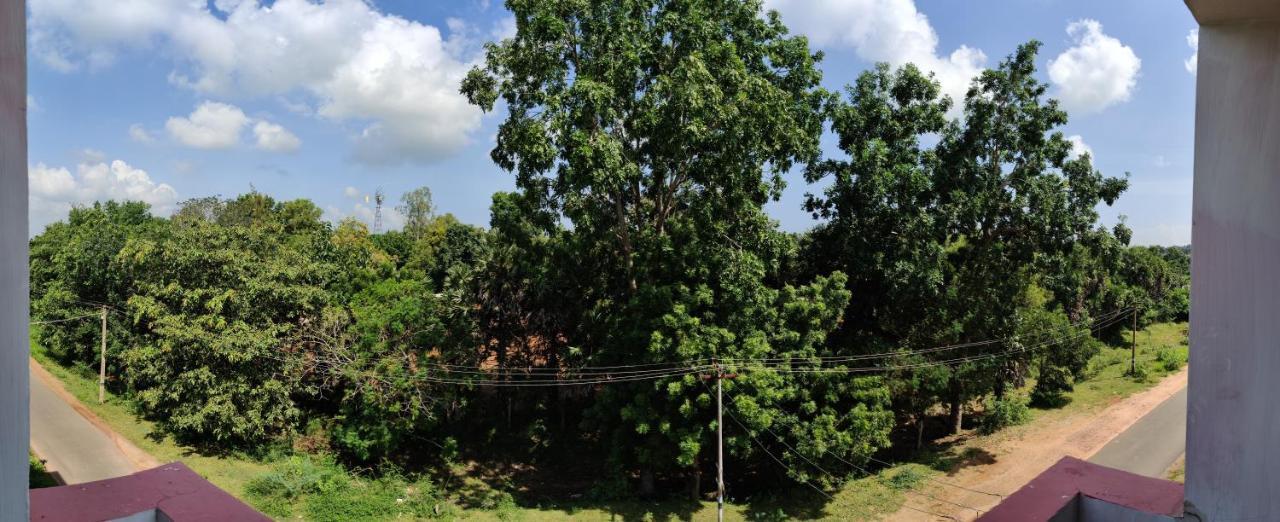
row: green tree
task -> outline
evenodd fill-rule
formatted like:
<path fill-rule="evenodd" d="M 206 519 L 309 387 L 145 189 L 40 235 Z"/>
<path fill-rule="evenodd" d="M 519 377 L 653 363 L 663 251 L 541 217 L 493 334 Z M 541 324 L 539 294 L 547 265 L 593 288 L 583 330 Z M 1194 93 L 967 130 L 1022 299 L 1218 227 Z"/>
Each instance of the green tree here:
<path fill-rule="evenodd" d="M 1066 123 L 1068 117 L 1055 100 L 1043 98 L 1048 87 L 1034 77 L 1039 42 L 1024 44 L 995 69 L 982 72 L 966 95 L 963 121 L 948 128 L 939 144 L 936 188 L 940 213 L 947 218 L 947 268 L 944 297 L 939 304 L 951 317 L 951 342 L 1010 337 L 1015 331 L 1018 300 L 1031 284 L 1041 257 L 1060 256 L 1096 229 L 1098 204 L 1112 204 L 1127 187 L 1125 179 L 1107 178 L 1093 168 L 1087 155 L 1069 159 L 1070 145 L 1056 128 Z M 967 398 L 1002 388 L 1012 374 L 1027 364 L 1018 357 L 1000 357 L 954 366 L 949 397 L 955 429 L 959 429 L 963 405 Z M 1009 348 L 1003 344 L 988 344 L 961 351 L 958 355 L 981 355 Z"/>
<path fill-rule="evenodd" d="M 146 203 L 109 201 L 71 209 L 67 221 L 53 224 L 32 240 L 30 253 L 32 314 L 36 321 L 57 321 L 37 327 L 37 340 L 62 362 L 97 368 L 101 334 L 101 324 L 92 318 L 65 321 L 70 318 L 97 314 L 101 306 L 106 305 L 113 314 L 108 322 L 108 351 L 117 353 L 130 342 L 130 330 L 125 316 L 115 313 L 123 308 L 132 291 L 132 274 L 118 259 L 118 254 L 130 239 L 154 236 L 165 229 L 164 221 L 152 216 Z M 117 358 L 108 357 L 108 373 L 114 378 L 124 371 Z"/>
<path fill-rule="evenodd" d="M 762 211 L 763 204 L 781 194 L 781 172 L 816 155 L 821 129 L 819 75 L 804 38 L 789 37 L 775 13 L 761 17 L 760 3 L 720 0 L 662 0 L 602 1 L 537 0 L 508 2 L 518 27 L 514 38 L 488 46 L 485 65 L 468 74 L 462 89 L 472 102 L 489 111 L 500 97 L 507 111 L 491 155 L 499 166 L 515 173 L 525 223 L 564 245 L 576 260 L 573 277 L 586 282 L 575 299 L 583 304 L 583 314 L 567 322 L 567 331 L 542 332 L 548 338 L 562 336 L 579 349 L 576 363 L 625 364 L 708 358 L 811 357 L 821 353 L 826 334 L 837 324 L 849 297 L 841 274 L 796 287 L 775 284 L 783 261 L 796 246 Z M 588 424 L 608 437 L 617 467 L 641 470 L 641 492 L 651 491 L 654 473 L 672 470 L 686 471 L 695 489 L 708 461 L 713 425 L 710 399 L 694 375 L 612 387 L 603 390 L 588 415 Z M 834 380 L 760 371 L 732 385 L 736 406 L 752 431 L 771 427 L 796 444 L 815 445 L 851 459 L 883 445 L 888 429 L 883 388 L 876 380 Z M 730 451 L 747 459 L 762 459 L 741 435 L 729 439 Z"/>
<path fill-rule="evenodd" d="M 164 430 L 194 444 L 221 447 L 253 447 L 291 431 L 299 416 L 289 383 L 282 375 L 284 353 L 281 349 L 302 318 L 315 313 L 329 297 L 322 285 L 333 268 L 316 263 L 315 253 L 290 247 L 288 239 L 261 222 L 278 222 L 260 197 L 252 196 L 251 211 L 237 214 L 254 218 L 230 220 L 244 225 L 225 226 L 200 220 L 183 223 L 158 238 L 132 238 L 120 252 L 118 261 L 133 278 L 134 291 L 126 306 L 136 335 L 121 353 L 121 359 L 128 370 L 125 381 L 135 397 L 139 410 Z"/>

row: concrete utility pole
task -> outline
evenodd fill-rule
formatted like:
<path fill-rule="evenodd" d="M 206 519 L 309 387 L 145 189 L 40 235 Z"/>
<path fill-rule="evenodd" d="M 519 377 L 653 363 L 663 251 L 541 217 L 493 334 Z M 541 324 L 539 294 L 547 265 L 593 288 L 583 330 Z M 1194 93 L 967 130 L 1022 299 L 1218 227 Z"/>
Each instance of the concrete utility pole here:
<path fill-rule="evenodd" d="M 724 373 L 717 362 L 714 366 L 715 374 L 702 376 L 703 380 L 715 379 L 716 383 L 717 425 L 717 522 L 723 522 L 724 489 L 723 432 L 722 379 L 735 379 L 737 374 Z"/>
<path fill-rule="evenodd" d="M 99 404 L 105 403 L 105 372 L 106 360 L 107 338 L 107 306 L 101 305 L 101 338 L 100 361 L 99 392 Z"/>

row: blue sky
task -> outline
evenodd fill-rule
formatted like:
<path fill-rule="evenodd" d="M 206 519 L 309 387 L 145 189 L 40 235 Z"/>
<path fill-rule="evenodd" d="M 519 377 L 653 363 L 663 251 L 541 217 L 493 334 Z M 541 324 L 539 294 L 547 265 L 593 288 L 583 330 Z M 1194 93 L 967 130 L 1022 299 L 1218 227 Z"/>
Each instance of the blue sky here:
<path fill-rule="evenodd" d="M 306 197 L 326 209 L 326 217 L 372 219 L 364 197 L 380 187 L 393 199 L 409 189 L 429 185 L 439 208 L 474 224 L 487 224 L 491 193 L 513 188 L 512 178 L 493 165 L 487 156 L 500 115 L 483 115 L 457 95 L 458 78 L 479 59 L 482 42 L 510 34 L 512 20 L 499 1 L 332 0 L 256 2 L 252 0 L 29 0 L 29 125 L 32 234 L 74 205 L 107 198 L 145 200 L 165 214 L 183 199 L 217 194 L 229 196 L 256 189 L 284 199 Z M 1097 167 L 1109 176 L 1131 173 L 1131 188 L 1114 208 L 1102 210 L 1107 225 L 1126 214 L 1137 244 L 1189 244 L 1194 100 L 1194 49 L 1189 39 L 1196 24 L 1182 3 L 1049 0 L 962 2 L 951 0 L 767 0 L 794 32 L 807 35 L 827 56 L 821 65 L 828 88 L 841 88 L 876 61 L 914 62 L 936 72 L 946 91 L 959 95 L 973 72 L 994 64 L 1030 38 L 1043 41 L 1039 74 L 1072 113 L 1064 132 L 1092 152 Z M 801 208 L 804 193 L 817 190 L 793 172 L 783 198 L 767 208 L 786 230 L 804 230 L 814 223 Z M 396 226 L 399 216 L 388 210 L 387 223 Z"/>

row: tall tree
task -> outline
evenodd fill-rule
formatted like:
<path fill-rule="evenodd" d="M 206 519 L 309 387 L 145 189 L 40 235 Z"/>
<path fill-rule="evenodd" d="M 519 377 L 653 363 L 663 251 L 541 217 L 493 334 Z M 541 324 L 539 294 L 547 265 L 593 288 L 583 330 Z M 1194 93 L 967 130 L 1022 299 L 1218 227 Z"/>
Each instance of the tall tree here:
<path fill-rule="evenodd" d="M 840 353 L 879 352 L 931 346 L 938 338 L 938 331 L 947 328 L 946 315 L 938 307 L 946 271 L 946 217 L 939 210 L 935 176 L 938 165 L 936 152 L 923 144 L 928 136 L 942 133 L 948 124 L 946 114 L 951 101 L 939 97 L 939 84 L 910 64 L 895 71 L 880 63 L 847 88 L 847 99 L 831 98 L 824 108 L 847 159 L 828 159 L 808 165 L 805 178 L 811 183 L 831 181 L 822 194 L 807 194 L 805 208 L 822 221 L 809 235 L 802 258 L 808 272 L 817 274 L 837 270 L 850 274 L 849 285 L 853 298 L 834 348 Z M 945 382 L 946 373 L 930 368 L 903 371 L 894 377 L 895 400 L 917 425 L 917 446 L 923 442 L 923 422 Z M 927 359 L 914 358 L 899 363 L 925 363 Z"/>
<path fill-rule="evenodd" d="M 1036 261 L 1069 252 L 1073 245 L 1096 231 L 1098 204 L 1112 204 L 1127 187 L 1127 180 L 1105 177 L 1093 168 L 1087 155 L 1070 159 L 1071 145 L 1056 128 L 1066 123 L 1067 116 L 1056 100 L 1044 98 L 1047 86 L 1035 78 L 1035 57 L 1041 44 L 1034 41 L 1022 45 L 995 69 L 984 71 L 975 81 L 965 98 L 963 122 L 949 128 L 938 145 L 940 161 L 936 180 L 941 214 L 947 218 L 948 268 L 942 305 L 950 316 L 955 341 L 1010 337 L 1015 333 L 1017 305 L 1033 279 Z M 959 429 L 965 399 L 990 389 L 1000 390 L 1012 374 L 1026 368 L 1026 361 L 1018 357 L 999 357 L 955 366 L 950 383 L 951 413 L 955 428 Z M 1006 344 L 984 345 L 960 352 L 965 355 L 980 355 L 1009 348 Z"/>
<path fill-rule="evenodd" d="M 513 38 L 488 46 L 485 65 L 468 74 L 462 89 L 472 102 L 489 111 L 500 97 L 508 110 L 491 156 L 499 166 L 515 173 L 529 222 L 565 242 L 579 261 L 576 277 L 596 283 L 582 289 L 583 315 L 569 323 L 571 331 L 543 332 L 549 337 L 564 336 L 580 349 L 578 361 L 625 364 L 720 357 L 809 356 L 819 353 L 827 332 L 837 324 L 848 297 L 841 274 L 796 288 L 768 284 L 795 245 L 763 212 L 762 205 L 781 194 L 781 173 L 816 154 L 821 129 L 819 75 L 805 39 L 790 37 L 774 12 L 762 17 L 760 3 L 731 0 L 511 0 L 517 31 Z M 614 442 L 616 464 L 642 470 L 641 491 L 650 490 L 654 472 L 686 470 L 696 487 L 713 431 L 711 401 L 694 375 L 605 389 L 589 420 Z M 727 387 L 740 391 L 736 405 L 753 431 L 772 426 L 796 443 L 817 444 L 850 458 L 875 449 L 887 432 L 884 396 L 866 392 L 879 384 L 861 379 L 816 385 L 793 376 L 761 372 Z M 730 451 L 752 458 L 747 437 L 731 437 Z M 784 413 L 803 404 L 809 408 L 805 415 Z"/>

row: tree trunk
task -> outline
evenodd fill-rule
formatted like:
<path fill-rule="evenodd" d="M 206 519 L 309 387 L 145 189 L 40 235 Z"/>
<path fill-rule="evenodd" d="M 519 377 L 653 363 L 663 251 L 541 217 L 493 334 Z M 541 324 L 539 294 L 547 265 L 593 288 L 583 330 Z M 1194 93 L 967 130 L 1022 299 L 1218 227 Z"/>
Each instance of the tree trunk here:
<path fill-rule="evenodd" d="M 646 468 L 641 471 L 640 478 L 640 496 L 644 498 L 652 497 L 655 491 L 655 478 L 652 470 Z"/>
<path fill-rule="evenodd" d="M 691 486 L 690 496 L 691 500 L 697 501 L 700 500 L 701 488 L 702 469 L 700 466 L 696 466 L 693 470 L 690 478 Z"/>
<path fill-rule="evenodd" d="M 926 415 L 924 411 L 920 411 L 915 418 L 916 435 L 917 435 L 915 448 L 918 452 L 923 449 L 924 438 L 924 434 Z"/>
<path fill-rule="evenodd" d="M 950 385 L 951 396 L 950 405 L 950 419 L 953 427 L 952 432 L 957 434 L 961 432 L 962 428 L 963 414 L 963 390 L 959 378 L 953 374 Z"/>

